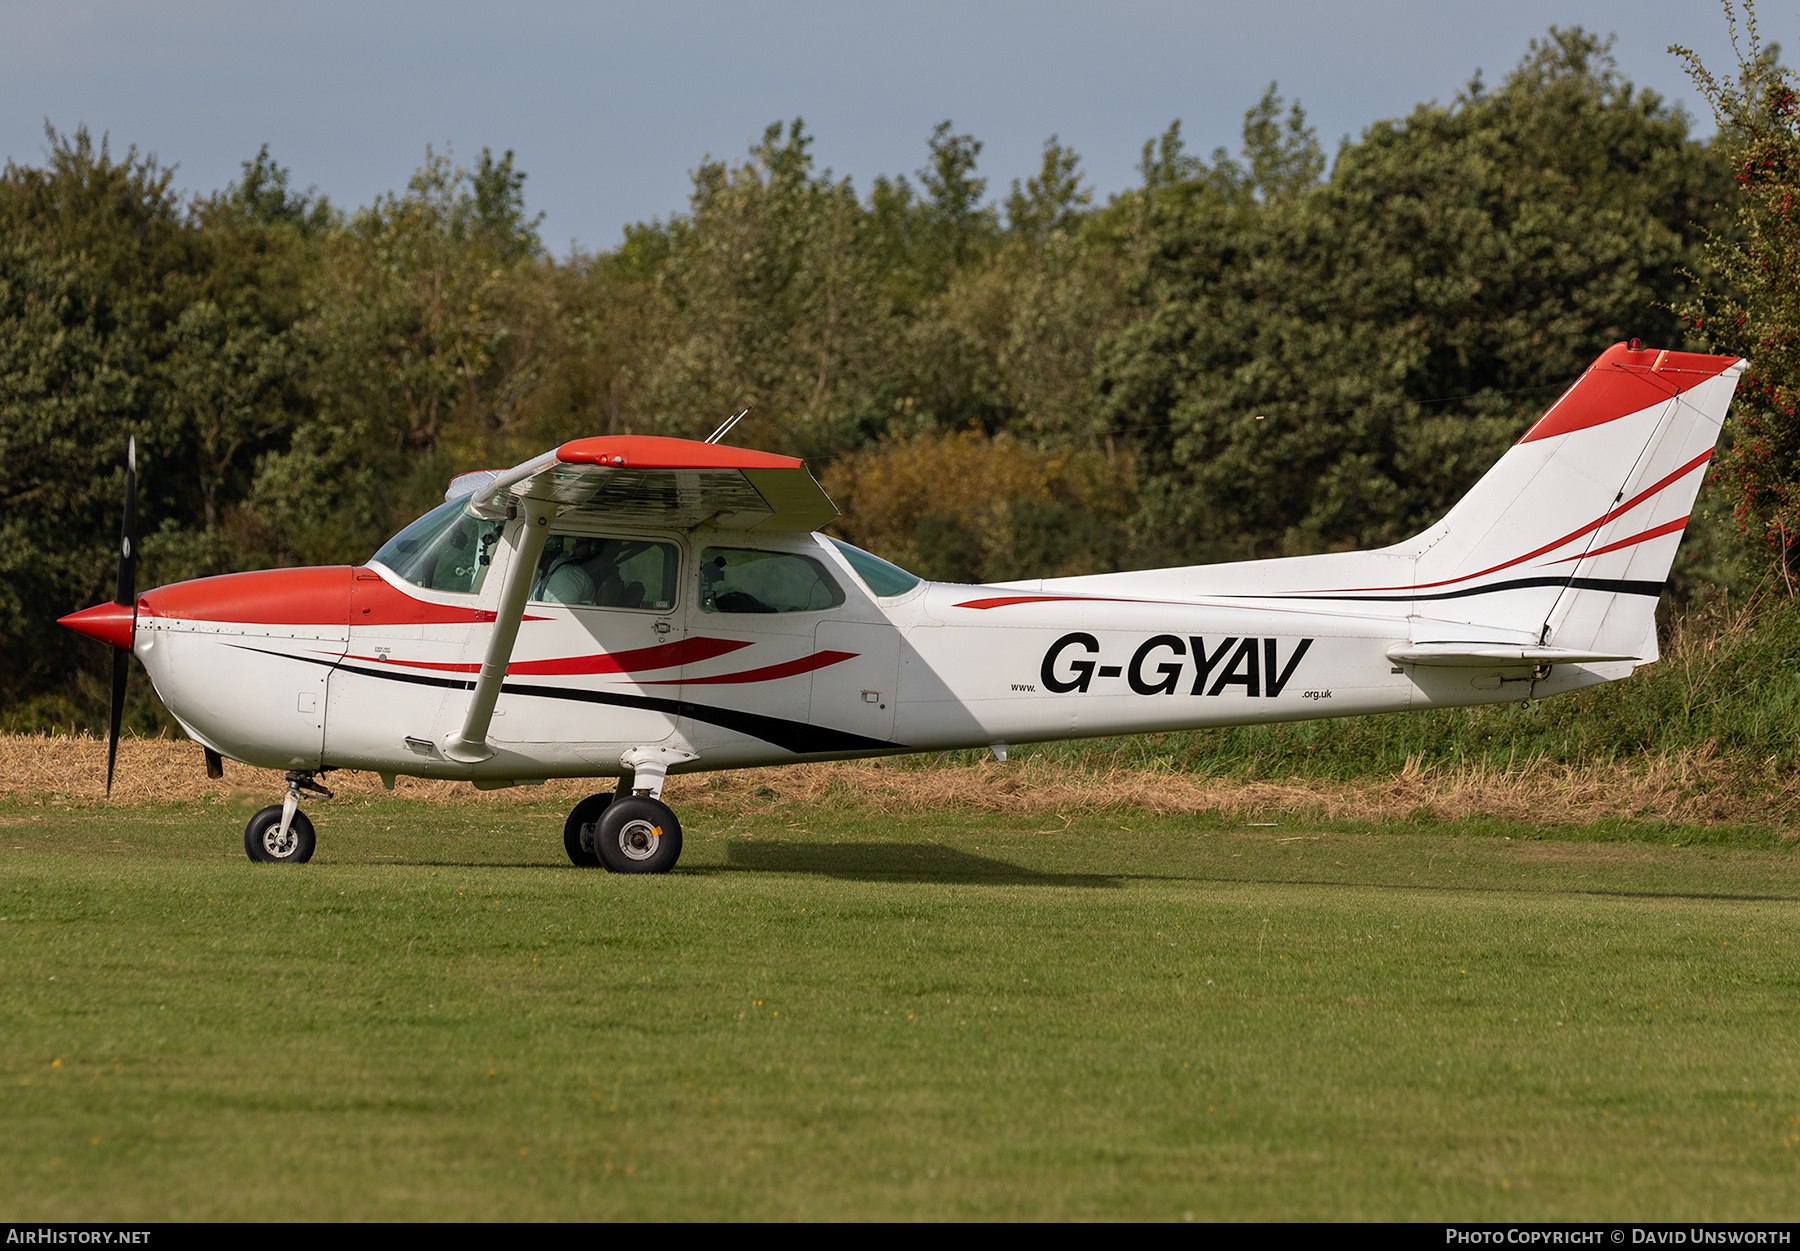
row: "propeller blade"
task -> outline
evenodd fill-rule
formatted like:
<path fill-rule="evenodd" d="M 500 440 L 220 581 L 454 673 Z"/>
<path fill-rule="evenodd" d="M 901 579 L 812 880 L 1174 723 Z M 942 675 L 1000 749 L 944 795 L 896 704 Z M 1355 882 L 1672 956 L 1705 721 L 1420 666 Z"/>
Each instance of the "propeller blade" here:
<path fill-rule="evenodd" d="M 135 601 L 135 576 L 137 553 L 135 542 L 136 515 L 136 470 L 135 437 L 128 442 L 128 461 L 125 479 L 125 502 L 116 588 L 115 604 L 132 605 Z"/>
<path fill-rule="evenodd" d="M 133 635 L 135 631 L 135 574 L 137 559 L 135 539 L 136 517 L 136 466 L 135 437 L 128 441 L 128 459 L 125 480 L 125 501 L 114 604 L 133 607 Z M 109 714 L 109 730 L 106 793 L 109 799 L 114 775 L 131 652 L 128 647 L 114 649 Z"/>
<path fill-rule="evenodd" d="M 112 660 L 112 671 L 106 789 L 106 794 L 109 799 L 113 781 L 131 653 L 123 649 L 114 649 Z"/>

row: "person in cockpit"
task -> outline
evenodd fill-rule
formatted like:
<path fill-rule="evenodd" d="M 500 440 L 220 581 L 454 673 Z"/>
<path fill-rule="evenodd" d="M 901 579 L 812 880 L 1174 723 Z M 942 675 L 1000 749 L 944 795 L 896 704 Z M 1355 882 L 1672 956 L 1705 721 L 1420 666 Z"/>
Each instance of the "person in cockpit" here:
<path fill-rule="evenodd" d="M 547 553 L 532 598 L 541 602 L 584 605 L 596 605 L 596 583 L 587 566 L 595 556 L 594 541 L 588 538 L 561 537 L 561 550 L 553 554 Z"/>

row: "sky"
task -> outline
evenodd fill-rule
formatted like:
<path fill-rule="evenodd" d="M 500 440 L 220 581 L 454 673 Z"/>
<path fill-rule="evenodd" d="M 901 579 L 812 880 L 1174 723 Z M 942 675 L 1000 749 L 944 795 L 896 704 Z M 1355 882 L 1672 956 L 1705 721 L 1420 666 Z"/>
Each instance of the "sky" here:
<path fill-rule="evenodd" d="M 1099 201 L 1134 184 L 1142 145 L 1179 117 L 1192 150 L 1237 146 L 1243 113 L 1272 81 L 1303 105 L 1327 149 L 1426 100 L 1450 101 L 1477 70 L 1496 83 L 1553 24 L 1617 36 L 1613 51 L 1626 77 L 1684 105 L 1706 135 L 1711 115 L 1667 45 L 1688 45 L 1717 73 L 1735 66 L 1724 8 L 1715 0 L 1267 0 L 1262 1 L 872 0 L 661 0 L 654 4 L 376 0 L 249 4 L 207 0 L 0 0 L 0 157 L 28 166 L 43 162 L 46 122 L 65 133 L 80 125 L 177 167 L 176 185 L 199 194 L 227 185 L 264 143 L 300 187 L 313 187 L 347 209 L 401 187 L 431 145 L 471 164 L 483 149 L 512 150 L 552 251 L 612 249 L 626 224 L 684 211 L 694 169 L 705 157 L 739 160 L 770 122 L 804 118 L 816 159 L 866 192 L 876 174 L 912 174 L 925 162 L 927 137 L 943 119 L 980 140 L 990 199 L 1036 171 L 1049 135 L 1075 149 Z M 1800 33 L 1800 0 L 1761 13 L 1762 37 L 1791 45 Z"/>

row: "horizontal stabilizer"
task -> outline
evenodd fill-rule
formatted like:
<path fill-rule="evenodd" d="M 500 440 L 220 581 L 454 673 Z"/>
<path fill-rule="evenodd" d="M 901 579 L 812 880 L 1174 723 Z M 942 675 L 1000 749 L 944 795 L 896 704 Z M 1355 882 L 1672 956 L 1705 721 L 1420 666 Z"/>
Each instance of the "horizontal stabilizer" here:
<path fill-rule="evenodd" d="M 1542 646 L 1453 642 L 1397 644 L 1385 653 L 1393 663 L 1445 667 L 1490 667 L 1497 664 L 1538 665 L 1597 663 L 1640 660 L 1639 657 Z"/>

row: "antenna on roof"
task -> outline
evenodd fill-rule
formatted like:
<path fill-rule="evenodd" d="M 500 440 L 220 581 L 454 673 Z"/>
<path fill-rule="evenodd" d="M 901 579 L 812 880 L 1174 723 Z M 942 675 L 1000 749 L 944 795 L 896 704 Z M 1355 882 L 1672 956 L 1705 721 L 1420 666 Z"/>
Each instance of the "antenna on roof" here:
<path fill-rule="evenodd" d="M 709 436 L 703 441 L 708 444 L 716 444 L 751 410 L 747 406 L 732 416 Z"/>

